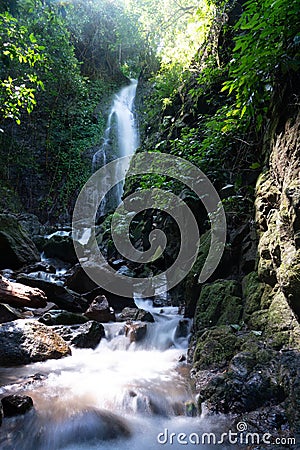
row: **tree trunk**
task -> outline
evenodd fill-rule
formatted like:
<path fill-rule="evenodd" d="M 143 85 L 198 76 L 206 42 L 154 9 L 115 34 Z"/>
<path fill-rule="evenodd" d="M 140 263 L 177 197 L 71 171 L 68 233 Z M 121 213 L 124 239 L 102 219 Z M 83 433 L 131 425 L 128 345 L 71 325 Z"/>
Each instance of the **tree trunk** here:
<path fill-rule="evenodd" d="M 5 278 L 0 275 L 0 302 L 16 307 L 24 307 L 24 306 L 32 308 L 44 308 L 47 304 L 47 298 L 44 292 L 37 288 L 32 288 L 19 283 L 11 282 Z"/>

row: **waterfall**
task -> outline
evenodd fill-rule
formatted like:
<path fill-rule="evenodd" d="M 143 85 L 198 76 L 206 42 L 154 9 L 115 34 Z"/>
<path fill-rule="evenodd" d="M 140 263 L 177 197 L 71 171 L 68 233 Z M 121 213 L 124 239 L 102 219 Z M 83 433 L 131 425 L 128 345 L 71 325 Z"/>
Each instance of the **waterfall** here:
<path fill-rule="evenodd" d="M 114 97 L 110 110 L 108 118 L 101 148 L 93 155 L 92 164 L 92 170 L 94 172 L 109 162 L 117 158 L 133 154 L 138 145 L 138 135 L 136 123 L 134 115 L 134 102 L 137 86 L 137 81 L 132 79 L 130 85 L 123 87 Z M 113 191 L 105 197 L 101 203 L 98 214 L 99 218 L 104 215 L 109 207 L 113 208 L 120 204 L 123 190 L 123 183 L 119 183 Z M 125 172 L 129 167 L 124 167 Z M 103 182 L 105 185 L 106 181 L 104 178 Z"/>

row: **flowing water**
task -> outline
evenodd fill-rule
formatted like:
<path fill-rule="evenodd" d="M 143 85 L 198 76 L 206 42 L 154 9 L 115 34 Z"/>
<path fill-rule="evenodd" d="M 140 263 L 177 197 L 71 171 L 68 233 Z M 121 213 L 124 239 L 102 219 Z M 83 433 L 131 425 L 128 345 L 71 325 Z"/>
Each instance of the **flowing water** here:
<path fill-rule="evenodd" d="M 22 417 L 5 420 L 1 428 L 0 449 L 34 450 L 49 450 L 62 449 L 75 450 L 86 449 L 125 450 L 156 449 L 165 446 L 176 449 L 183 447 L 178 442 L 170 443 L 169 433 L 200 433 L 206 421 L 198 417 L 190 417 L 186 415 L 188 405 L 195 401 L 193 391 L 188 379 L 188 368 L 185 362 L 179 362 L 179 357 L 186 353 L 189 338 L 178 332 L 178 324 L 182 317 L 177 314 L 177 309 L 168 307 L 162 311 L 156 308 L 151 310 L 156 322 L 147 324 L 147 336 L 140 342 L 131 342 L 124 334 L 124 323 L 112 323 L 104 325 L 106 336 L 95 350 L 85 349 L 72 349 L 72 356 L 59 360 L 50 360 L 12 369 L 0 368 L 1 395 L 19 392 L 30 396 L 34 399 L 35 410 Z M 167 446 L 157 441 L 159 433 L 162 442 L 168 434 Z"/>
<path fill-rule="evenodd" d="M 152 310 L 155 323 L 147 323 L 147 335 L 139 342 L 131 342 L 124 332 L 125 323 L 110 323 L 105 325 L 105 336 L 96 349 L 72 349 L 72 356 L 15 368 L 0 368 L 0 397 L 14 392 L 32 396 L 35 408 L 25 415 L 4 420 L 0 430 L 0 450 L 6 450 L 103 450 L 155 450 L 163 447 L 171 449 L 188 448 L 212 448 L 197 441 L 197 436 L 214 431 L 220 433 L 220 418 L 214 419 L 194 415 L 197 402 L 189 376 L 189 368 L 185 361 L 188 344 L 190 321 L 181 322 L 182 318 L 177 312 L 177 308 L 167 307 L 162 310 L 152 307 L 152 302 L 136 299 L 137 306 Z M 112 124 L 116 124 L 119 157 L 133 153 L 139 143 L 133 112 L 133 106 L 137 83 L 133 79 L 131 84 L 123 89 L 115 96 L 109 116 L 103 146 L 93 157 L 93 171 L 105 165 L 111 157 L 113 135 Z M 123 186 L 119 185 L 115 193 L 118 205 L 121 199 Z M 58 264 L 53 278 L 64 273 Z M 100 214 L 105 214 L 107 206 L 105 202 L 100 209 Z M 180 432 L 193 439 L 184 438 Z"/>
<path fill-rule="evenodd" d="M 93 173 L 114 159 L 133 154 L 138 145 L 138 135 L 136 123 L 134 116 L 134 102 L 137 86 L 137 81 L 132 79 L 130 84 L 122 88 L 114 97 L 107 121 L 103 144 L 99 150 L 93 155 L 92 166 Z M 101 203 L 99 210 L 99 217 L 105 215 L 108 207 L 117 206 L 121 201 L 123 190 L 123 183 L 119 183 L 113 193 L 109 196 L 107 195 Z M 110 180 L 103 180 L 104 186 Z M 129 167 L 124 167 L 125 170 Z M 122 161 L 120 164 L 124 164 Z"/>

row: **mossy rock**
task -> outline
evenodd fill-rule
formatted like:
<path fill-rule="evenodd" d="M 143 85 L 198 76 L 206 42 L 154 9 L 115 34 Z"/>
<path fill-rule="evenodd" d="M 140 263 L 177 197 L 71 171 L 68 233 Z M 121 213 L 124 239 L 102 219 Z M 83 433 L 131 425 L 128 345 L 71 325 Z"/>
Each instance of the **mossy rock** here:
<path fill-rule="evenodd" d="M 264 290 L 262 295 L 260 305 L 261 303 L 261 309 L 268 309 L 270 306 L 274 297 L 275 293 L 277 289 L 276 287 L 274 288 L 271 286 L 267 284 L 265 284 Z"/>
<path fill-rule="evenodd" d="M 268 321 L 268 310 L 258 310 L 260 311 L 255 311 L 249 318 L 247 322 L 248 327 L 252 330 L 259 331 L 264 331 L 267 325 Z"/>
<path fill-rule="evenodd" d="M 291 348 L 300 349 L 300 326 L 283 293 L 279 291 L 274 297 L 268 312 L 268 320 L 266 328 L 266 337 L 270 340 L 273 347 L 277 349 L 286 348 Z"/>
<path fill-rule="evenodd" d="M 300 250 L 298 250 L 293 258 L 289 258 L 287 262 L 283 262 L 280 267 L 277 271 L 277 275 L 278 281 L 282 291 L 289 300 L 289 302 L 294 311 L 300 319 Z"/>
<path fill-rule="evenodd" d="M 261 283 L 256 272 L 252 272 L 245 276 L 242 282 L 243 292 L 243 296 L 245 300 L 244 311 L 244 321 L 253 313 L 261 309 L 261 299 L 263 295 L 265 288 L 265 284 Z"/>
<path fill-rule="evenodd" d="M 16 269 L 28 264 L 36 262 L 40 260 L 40 255 L 35 245 L 16 218 L 15 216 L 8 214 L 0 214 L 0 269 L 7 268 Z"/>
<path fill-rule="evenodd" d="M 199 339 L 198 337 L 193 359 L 193 364 L 196 370 L 203 370 L 216 368 L 226 365 L 232 358 L 239 347 L 241 342 L 240 340 L 231 328 L 226 326 L 212 328 L 212 329 L 205 331 Z"/>
<path fill-rule="evenodd" d="M 219 280 L 210 284 L 203 286 L 197 305 L 194 321 L 196 331 L 199 331 L 205 328 L 214 326 L 235 324 L 239 323 L 242 312 L 242 299 L 240 295 L 240 286 L 236 281 L 230 280 Z"/>

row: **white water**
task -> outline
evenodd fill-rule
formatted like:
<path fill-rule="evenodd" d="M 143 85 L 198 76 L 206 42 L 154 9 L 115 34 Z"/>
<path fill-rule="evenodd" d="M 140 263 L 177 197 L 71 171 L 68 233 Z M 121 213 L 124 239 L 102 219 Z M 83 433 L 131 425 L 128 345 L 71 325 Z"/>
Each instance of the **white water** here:
<path fill-rule="evenodd" d="M 195 401 L 188 377 L 188 367 L 183 363 L 179 363 L 178 359 L 187 349 L 187 338 L 176 336 L 176 328 L 181 317 L 177 315 L 174 308 L 167 308 L 164 314 L 153 311 L 156 323 L 147 325 L 148 329 L 145 339 L 139 343 L 130 343 L 123 333 L 124 324 L 114 323 L 105 325 L 106 337 L 95 350 L 72 349 L 72 356 L 59 360 L 52 360 L 12 369 L 0 369 L 0 378 L 1 382 L 0 395 L 19 392 L 29 395 L 34 399 L 35 411 L 19 418 L 5 419 L 1 428 L 0 449 L 37 450 L 54 450 L 58 449 L 73 450 L 103 449 L 108 450 L 150 450 L 165 447 L 176 449 L 183 448 L 177 443 L 162 445 L 157 442 L 157 435 L 167 428 L 170 433 L 208 432 L 208 421 L 199 417 L 186 417 L 185 412 L 185 402 Z M 37 373 L 44 374 L 46 378 L 21 387 L 17 383 L 22 379 Z M 114 440 L 108 438 L 113 426 L 117 427 L 113 432 Z M 128 431 L 129 435 L 121 433 L 118 427 Z M 193 449 L 196 445 L 189 444 L 184 446 Z"/>
<path fill-rule="evenodd" d="M 133 111 L 134 107 L 134 102 L 137 86 L 137 81 L 132 78 L 130 85 L 123 88 L 114 97 L 108 118 L 102 146 L 93 156 L 92 167 L 93 172 L 102 167 L 112 160 L 112 155 L 114 152 L 114 139 L 117 138 L 117 145 L 118 157 L 128 156 L 134 153 L 138 145 L 138 133 Z M 117 206 L 121 201 L 123 189 L 123 184 L 119 183 L 114 194 Z M 106 196 L 101 203 L 99 210 L 99 217 L 103 216 L 106 212 L 108 200 Z M 109 180 L 104 179 L 103 182 L 105 186 Z M 129 168 L 124 167 L 125 171 Z M 115 123 L 116 129 L 113 127 Z"/>

